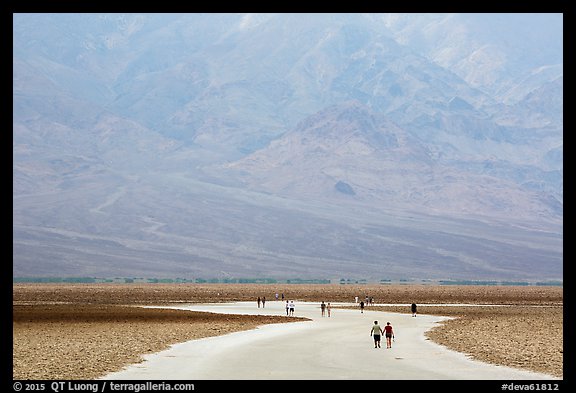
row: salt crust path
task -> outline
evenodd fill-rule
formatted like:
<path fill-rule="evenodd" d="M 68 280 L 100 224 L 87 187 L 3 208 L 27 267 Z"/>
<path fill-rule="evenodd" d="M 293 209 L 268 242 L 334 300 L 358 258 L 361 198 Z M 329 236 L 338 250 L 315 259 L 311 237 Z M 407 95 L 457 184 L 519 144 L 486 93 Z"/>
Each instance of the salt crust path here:
<path fill-rule="evenodd" d="M 461 353 L 455 352 L 426 339 L 423 333 L 447 317 L 403 314 L 366 310 L 332 309 L 331 317 L 322 317 L 319 304 L 296 302 L 295 315 L 312 319 L 304 322 L 265 325 L 253 330 L 238 332 L 176 344 L 164 351 L 144 356 L 144 362 L 132 365 L 119 372 L 109 374 L 102 379 L 129 380 L 284 380 L 372 379 L 407 380 L 546 380 L 559 379 L 550 375 L 476 361 Z M 176 306 L 171 308 L 199 311 L 238 314 L 285 315 L 285 301 L 267 301 L 265 308 L 258 308 L 256 302 Z M 390 321 L 395 330 L 395 341 L 392 349 L 387 349 L 384 337 L 380 349 L 374 348 L 370 330 L 375 319 L 383 326 Z"/>

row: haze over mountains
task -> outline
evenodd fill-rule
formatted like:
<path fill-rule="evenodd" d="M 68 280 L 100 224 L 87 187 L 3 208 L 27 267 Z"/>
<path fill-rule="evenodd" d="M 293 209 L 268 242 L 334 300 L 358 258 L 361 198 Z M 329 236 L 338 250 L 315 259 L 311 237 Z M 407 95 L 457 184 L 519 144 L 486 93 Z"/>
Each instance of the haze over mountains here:
<path fill-rule="evenodd" d="M 13 49 L 13 276 L 261 277 L 302 278 L 562 280 L 563 166 L 563 23 L 562 14 L 14 14 Z"/>

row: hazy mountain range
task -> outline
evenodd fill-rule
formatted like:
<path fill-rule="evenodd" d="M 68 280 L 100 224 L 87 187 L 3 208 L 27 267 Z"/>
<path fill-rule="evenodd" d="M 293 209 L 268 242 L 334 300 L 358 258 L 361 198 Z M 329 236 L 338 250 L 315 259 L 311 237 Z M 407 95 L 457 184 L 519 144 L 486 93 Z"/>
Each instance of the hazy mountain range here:
<path fill-rule="evenodd" d="M 65 276 L 370 278 L 562 279 L 563 250 L 563 14 L 13 14 L 13 276 Z"/>

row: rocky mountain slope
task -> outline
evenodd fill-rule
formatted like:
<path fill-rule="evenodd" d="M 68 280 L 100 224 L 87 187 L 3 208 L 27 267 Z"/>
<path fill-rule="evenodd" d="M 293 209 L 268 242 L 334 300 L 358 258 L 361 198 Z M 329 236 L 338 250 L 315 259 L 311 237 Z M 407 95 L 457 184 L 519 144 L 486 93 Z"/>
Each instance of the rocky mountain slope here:
<path fill-rule="evenodd" d="M 13 47 L 13 181 L 14 275 L 98 275 L 331 277 L 340 275 L 364 277 L 554 278 L 562 275 L 563 151 L 562 15 L 521 15 L 396 14 L 14 14 Z M 514 28 L 528 23 L 534 29 Z"/>

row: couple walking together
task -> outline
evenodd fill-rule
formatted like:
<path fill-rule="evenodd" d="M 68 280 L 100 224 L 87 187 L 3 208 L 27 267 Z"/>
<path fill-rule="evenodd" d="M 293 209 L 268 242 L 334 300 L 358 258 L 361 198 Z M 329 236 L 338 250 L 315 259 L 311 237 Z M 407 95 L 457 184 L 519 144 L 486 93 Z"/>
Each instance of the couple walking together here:
<path fill-rule="evenodd" d="M 394 334 L 393 329 L 389 321 L 383 330 L 378 324 L 378 321 L 374 321 L 374 324 L 371 330 L 370 335 L 374 337 L 374 342 L 375 348 L 380 348 L 380 339 L 382 334 L 385 334 L 387 344 L 387 348 L 391 348 L 392 339 L 394 338 Z"/>

